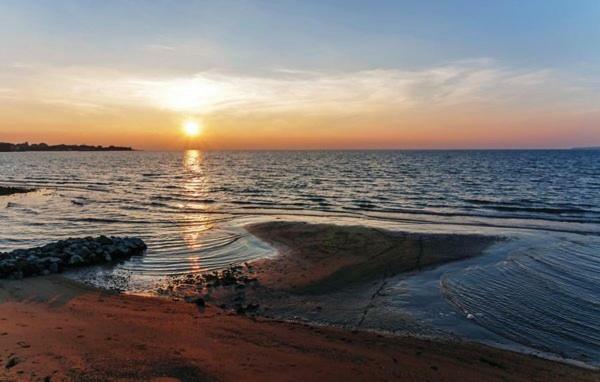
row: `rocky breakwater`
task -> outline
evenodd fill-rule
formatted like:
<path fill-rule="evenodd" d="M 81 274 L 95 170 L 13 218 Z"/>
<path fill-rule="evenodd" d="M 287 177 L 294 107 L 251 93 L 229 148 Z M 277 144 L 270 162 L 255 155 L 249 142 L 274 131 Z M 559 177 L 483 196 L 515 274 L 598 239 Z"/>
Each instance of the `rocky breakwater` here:
<path fill-rule="evenodd" d="M 133 255 L 142 253 L 148 247 L 140 238 L 98 236 L 100 237 L 71 238 L 47 244 L 43 246 L 27 249 L 20 249 L 5 253 L 0 253 L 0 278 L 20 279 L 24 277 L 59 273 L 66 269 L 71 268 L 105 263 L 128 258 Z"/>

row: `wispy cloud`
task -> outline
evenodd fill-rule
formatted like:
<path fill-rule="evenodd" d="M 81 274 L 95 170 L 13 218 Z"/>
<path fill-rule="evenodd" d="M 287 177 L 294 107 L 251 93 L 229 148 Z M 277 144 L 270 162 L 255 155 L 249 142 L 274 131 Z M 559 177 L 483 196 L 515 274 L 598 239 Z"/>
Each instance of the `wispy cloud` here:
<path fill-rule="evenodd" d="M 557 105 L 588 106 L 599 100 L 597 94 L 585 82 L 548 69 L 526 70 L 502 66 L 488 59 L 454 62 L 421 70 L 384 69 L 343 72 L 302 71 L 290 69 L 277 69 L 268 76 L 252 76 L 233 73 L 206 71 L 187 77 L 141 77 L 133 74 L 95 68 L 49 69 L 22 77 L 20 91 L 29 99 L 55 104 L 59 107 L 81 108 L 92 112 L 113 107 L 131 107 L 154 108 L 176 113 L 202 114 L 221 113 L 231 114 L 300 112 L 322 114 L 397 113 L 409 110 L 434 110 L 476 104 L 482 106 L 496 107 L 509 106 L 519 108 L 553 107 Z"/>
<path fill-rule="evenodd" d="M 143 46 L 144 50 L 155 51 L 159 51 L 172 52 L 176 50 L 176 47 L 171 45 L 161 44 L 148 44 Z"/>

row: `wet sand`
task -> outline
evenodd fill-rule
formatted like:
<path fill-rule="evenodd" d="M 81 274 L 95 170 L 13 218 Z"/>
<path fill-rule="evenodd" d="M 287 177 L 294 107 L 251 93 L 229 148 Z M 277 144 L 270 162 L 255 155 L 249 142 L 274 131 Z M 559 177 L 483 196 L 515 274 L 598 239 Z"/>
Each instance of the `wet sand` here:
<path fill-rule="evenodd" d="M 247 230 L 272 245 L 279 250 L 280 256 L 256 262 L 255 266 L 262 284 L 274 289 L 281 289 L 303 294 L 323 294 L 353 286 L 382 280 L 400 273 L 419 271 L 432 266 L 480 255 L 484 249 L 502 238 L 482 235 L 434 234 L 422 234 L 390 231 L 359 226 L 340 226 L 328 224 L 313 224 L 298 222 L 270 222 L 248 226 Z"/>
<path fill-rule="evenodd" d="M 373 329 L 405 334 L 435 336 L 448 336 L 435 329 L 420 324 L 397 309 L 391 309 L 385 298 L 385 287 L 399 275 L 421 271 L 443 263 L 480 255 L 487 247 L 504 238 L 495 236 L 397 232 L 359 226 L 345 226 L 276 221 L 248 226 L 247 230 L 278 249 L 278 256 L 253 262 L 247 276 L 259 280 L 256 284 L 215 288 L 205 288 L 204 298 L 217 305 L 238 308 L 250 305 L 260 315 L 274 318 L 340 326 L 352 329 Z M 178 291 L 191 289 L 191 294 L 196 293 L 196 285 L 190 285 L 187 279 L 178 286 Z"/>
<path fill-rule="evenodd" d="M 110 293 L 81 285 L 59 275 L 0 282 L 0 380 L 105 381 L 159 380 L 163 381 L 244 380 L 273 381 L 323 380 L 496 381 L 599 381 L 599 375 L 593 371 L 476 344 L 385 335 L 364 331 L 310 325 L 238 315 L 210 304 L 205 309 L 171 298 L 144 297 Z M 284 251 L 279 258 L 258 262 L 254 270 L 262 287 L 284 293 L 305 296 L 319 294 L 326 288 L 342 288 L 343 282 L 357 286 L 379 281 L 381 264 L 364 272 L 362 265 L 369 257 L 363 249 L 373 243 L 405 242 L 407 259 L 386 267 L 392 272 L 413 270 L 434 264 L 428 260 L 434 248 L 404 235 L 402 240 L 388 238 L 389 233 L 356 228 L 278 223 L 249 227 L 250 231 L 267 238 Z M 469 251 L 445 251 L 458 256 L 470 256 L 489 245 L 485 238 L 469 243 Z M 380 256 L 394 252 L 382 244 Z M 337 257 L 347 258 L 341 265 L 329 259 Z M 304 267 L 304 274 L 289 273 Z M 464 247 L 459 237 L 455 248 Z M 288 245 L 305 248 L 299 252 Z"/>

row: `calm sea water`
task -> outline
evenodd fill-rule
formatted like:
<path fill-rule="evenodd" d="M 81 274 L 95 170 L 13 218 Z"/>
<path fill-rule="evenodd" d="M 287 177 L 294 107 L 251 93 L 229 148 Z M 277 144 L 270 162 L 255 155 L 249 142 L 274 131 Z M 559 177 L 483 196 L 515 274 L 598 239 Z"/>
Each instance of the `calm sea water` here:
<path fill-rule="evenodd" d="M 281 218 L 381 225 L 393 229 L 437 230 L 499 234 L 515 238 L 505 248 L 466 265 L 457 265 L 435 274 L 435 282 L 430 283 L 445 307 L 469 322 L 499 336 L 530 347 L 593 364 L 600 364 L 600 151 L 409 151 L 207 152 L 189 151 L 185 152 L 51 153 L 0 153 L 0 184 L 40 188 L 38 193 L 0 198 L 0 252 L 70 236 L 106 234 L 141 236 L 151 247 L 144 257 L 136 257 L 112 269 L 96 269 L 82 276 L 95 283 L 111 282 L 123 288 L 139 292 L 151 291 L 164 277 L 221 268 L 229 264 L 274 255 L 273 249 L 244 232 L 243 225 L 251 222 Z M 413 297 L 421 293 L 410 278 L 402 282 L 414 289 Z"/>

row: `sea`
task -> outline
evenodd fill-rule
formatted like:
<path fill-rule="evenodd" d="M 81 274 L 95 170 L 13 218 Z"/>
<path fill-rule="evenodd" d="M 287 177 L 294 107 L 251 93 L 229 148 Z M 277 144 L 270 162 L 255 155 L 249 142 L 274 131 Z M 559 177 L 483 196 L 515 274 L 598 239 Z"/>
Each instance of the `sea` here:
<path fill-rule="evenodd" d="M 426 324 L 467 339 L 532 352 L 591 367 L 600 367 L 600 150 L 378 151 L 187 151 L 175 152 L 34 152 L 0 153 L 0 185 L 37 188 L 37 192 L 0 198 L 0 252 L 35 246 L 64 238 L 103 234 L 141 237 L 149 246 L 147 253 L 116 265 L 73 273 L 73 277 L 95 285 L 115 287 L 129 293 L 151 294 L 172 276 L 223 269 L 229 265 L 277 255 L 272 247 L 247 233 L 243 227 L 251 223 L 280 220 L 375 226 L 399 231 L 489 234 L 506 238 L 489 248 L 484 255 L 398 278 L 386 291 L 387 304 Z"/>

